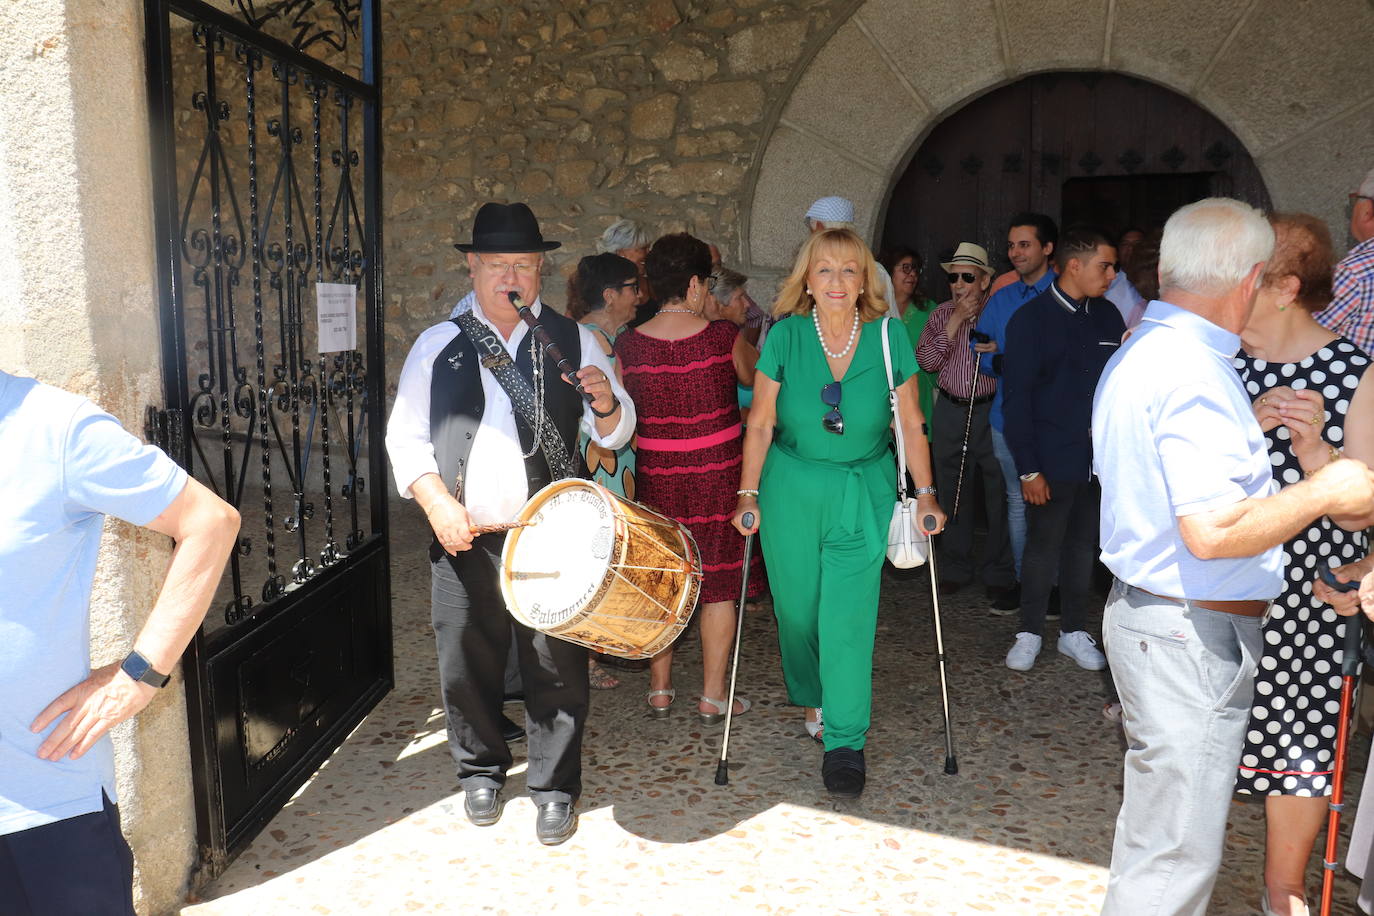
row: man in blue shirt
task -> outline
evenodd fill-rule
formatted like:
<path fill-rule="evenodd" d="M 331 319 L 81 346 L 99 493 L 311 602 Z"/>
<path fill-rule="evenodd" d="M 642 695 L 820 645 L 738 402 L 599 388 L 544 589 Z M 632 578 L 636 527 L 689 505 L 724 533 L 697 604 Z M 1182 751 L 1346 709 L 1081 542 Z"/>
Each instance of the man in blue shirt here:
<path fill-rule="evenodd" d="M 1012 316 L 1020 307 L 1045 291 L 1054 278 L 1049 264 L 1059 234 L 1052 218 L 1039 213 L 1021 213 L 1011 219 L 1008 231 L 1008 257 L 1020 278 L 989 297 L 975 330 L 988 336 L 995 348 L 993 357 L 982 360 L 981 371 L 991 376 L 1000 378 L 1002 359 L 1006 351 L 1006 328 Z M 1009 531 L 1015 568 L 1019 579 L 1026 537 L 1025 509 L 1015 464 L 1005 439 L 1003 417 L 1003 393 L 999 384 L 990 413 L 993 448 L 1002 472 L 1005 490 Z M 1019 604 L 1019 587 L 995 600 L 993 612 L 1013 613 Z"/>
<path fill-rule="evenodd" d="M 238 514 L 157 449 L 143 444 L 85 399 L 0 370 L 0 578 L 0 855 L 0 912 L 133 916 L 131 851 L 120 834 L 109 729 L 139 712 L 162 686 L 204 616 L 238 531 Z M 173 537 L 177 543 L 163 588 L 125 660 L 91 671 L 89 605 L 104 517 L 109 514 Z"/>
<path fill-rule="evenodd" d="M 1159 258 L 1161 301 L 1150 302 L 1141 325 L 1108 363 L 1096 390 L 1092 422 L 1094 468 L 1102 484 L 1101 539 L 1103 561 L 1117 578 L 1104 613 L 1104 642 L 1121 703 L 1128 748 L 1104 914 L 1205 914 L 1223 849 L 1228 810 L 1252 702 L 1262 616 L 1282 588 L 1282 543 L 1324 514 L 1351 522 L 1374 510 L 1374 475 L 1358 460 L 1336 459 L 1306 480 L 1278 491 L 1262 433 L 1233 362 L 1275 238 L 1261 213 L 1238 201 L 1212 198 L 1180 208 L 1166 223 Z"/>
<path fill-rule="evenodd" d="M 1098 490 L 1091 471 L 1091 418 L 1093 394 L 1102 369 L 1119 346 L 1125 328 L 1119 312 L 1104 296 L 1115 274 L 1116 249 L 1101 235 L 1091 231 L 1069 231 L 1054 252 L 1059 275 L 1044 292 L 1016 311 L 1007 326 L 1002 378 L 1004 438 L 1014 458 L 1026 507 L 1027 539 L 1022 570 L 1021 627 L 1004 663 L 1013 670 L 1030 670 L 1040 650 L 1051 589 L 1058 580 L 1061 592 L 1061 624 L 1057 650 L 1087 670 L 1101 670 L 1107 662 L 1085 629 L 1098 527 Z"/>

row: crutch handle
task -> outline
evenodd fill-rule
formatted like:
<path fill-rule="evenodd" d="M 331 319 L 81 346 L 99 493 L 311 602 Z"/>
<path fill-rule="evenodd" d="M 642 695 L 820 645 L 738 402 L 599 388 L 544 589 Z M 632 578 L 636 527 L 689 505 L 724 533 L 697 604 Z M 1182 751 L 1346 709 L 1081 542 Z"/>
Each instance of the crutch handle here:
<path fill-rule="evenodd" d="M 936 517 L 932 514 L 929 514 L 924 517 L 922 524 L 924 529 L 927 533 L 933 532 L 936 527 L 937 523 Z"/>
<path fill-rule="evenodd" d="M 755 515 L 751 512 L 745 512 L 741 519 L 742 525 L 746 528 L 752 528 L 755 523 Z"/>

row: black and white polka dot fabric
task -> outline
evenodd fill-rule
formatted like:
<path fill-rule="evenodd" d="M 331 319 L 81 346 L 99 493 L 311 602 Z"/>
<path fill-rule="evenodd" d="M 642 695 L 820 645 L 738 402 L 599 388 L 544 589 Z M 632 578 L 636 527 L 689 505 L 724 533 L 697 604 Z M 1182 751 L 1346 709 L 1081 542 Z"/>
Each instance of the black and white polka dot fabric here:
<path fill-rule="evenodd" d="M 1235 789 L 1246 794 L 1312 796 L 1329 795 L 1340 706 L 1340 669 L 1346 620 L 1311 595 L 1317 564 L 1342 565 L 1362 557 L 1367 550 L 1364 534 L 1345 532 L 1323 517 L 1284 545 L 1285 585 L 1262 628 L 1263 653 L 1255 681 L 1254 700 Z M 1278 386 L 1321 391 L 1325 404 L 1324 440 L 1341 448 L 1345 415 L 1370 358 L 1349 341 L 1341 337 L 1298 363 L 1277 364 L 1251 358 L 1242 350 L 1235 361 L 1252 399 Z M 1281 425 L 1266 434 L 1275 479 L 1283 486 L 1302 480 L 1303 472 L 1291 449 L 1289 430 Z"/>

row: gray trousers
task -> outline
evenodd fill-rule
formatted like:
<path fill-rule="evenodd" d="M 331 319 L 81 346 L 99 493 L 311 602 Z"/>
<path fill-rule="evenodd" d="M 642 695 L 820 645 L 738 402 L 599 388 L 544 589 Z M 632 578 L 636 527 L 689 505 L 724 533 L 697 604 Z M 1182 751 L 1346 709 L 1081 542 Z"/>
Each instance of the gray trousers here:
<path fill-rule="evenodd" d="M 1123 708 L 1122 722 L 1128 745 L 1124 760 L 1123 800 L 1117 822 L 1103 916 L 1205 916 L 1220 863 L 1232 793 L 1253 697 L 1253 679 L 1261 649 L 1260 620 L 1163 600 L 1118 581 L 1113 586 L 1104 614 L 1103 634 L 1110 666 Z"/>
<path fill-rule="evenodd" d="M 535 804 L 576 801 L 581 791 L 581 743 L 588 707 L 587 650 L 514 622 L 506 608 L 499 587 L 498 569 L 505 534 L 487 534 L 474 539 L 471 549 L 432 562 L 432 617 L 450 748 L 463 789 L 500 788 L 514 759 L 501 730 L 502 701 L 509 689 L 509 656 L 513 642 L 525 699 L 528 746 L 527 788 Z"/>
<path fill-rule="evenodd" d="M 991 402 L 974 405 L 970 425 L 967 405 L 960 406 L 937 391 L 932 410 L 932 459 L 940 504 L 950 517 L 939 540 L 941 576 L 951 582 L 968 582 L 976 576 L 989 586 L 1006 587 L 1015 583 L 1016 575 L 1011 553 L 1002 473 L 993 450 L 989 417 Z M 981 561 L 975 566 L 973 547 L 975 523 L 975 481 L 982 478 L 987 515 L 987 533 Z M 961 460 L 964 466 L 964 478 L 957 515 L 954 510 Z M 967 457 L 963 457 L 964 433 L 967 426 L 970 430 Z"/>

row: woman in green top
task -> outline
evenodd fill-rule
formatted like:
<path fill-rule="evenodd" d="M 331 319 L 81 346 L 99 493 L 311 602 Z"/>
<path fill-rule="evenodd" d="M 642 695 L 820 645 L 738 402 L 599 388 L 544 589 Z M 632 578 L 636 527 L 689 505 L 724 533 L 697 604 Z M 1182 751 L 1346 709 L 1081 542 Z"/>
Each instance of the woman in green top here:
<path fill-rule="evenodd" d="M 923 260 L 915 250 L 904 246 L 899 246 L 886 252 L 882 260 L 892 279 L 895 297 L 903 323 L 913 344 L 918 341 L 929 317 L 936 307 L 936 303 L 922 294 L 918 288 L 923 269 Z M 919 388 L 919 404 L 923 415 L 926 419 L 926 439 L 930 439 L 929 419 L 932 415 L 934 389 L 936 384 L 936 374 L 923 371 L 918 372 Z"/>
<path fill-rule="evenodd" d="M 871 711 L 872 659 L 880 578 L 896 487 L 886 371 L 882 348 L 885 305 L 876 264 L 863 242 L 849 229 L 813 233 L 804 245 L 772 311 L 779 319 L 768 335 L 758 365 L 753 406 L 746 434 L 735 526 L 745 535 L 760 529 L 763 551 L 769 568 L 785 678 L 791 702 L 807 708 L 808 731 L 816 735 L 824 706 L 822 780 L 833 795 L 856 798 L 865 784 L 864 744 Z M 893 322 L 888 335 L 909 467 L 916 484 L 920 518 L 934 515 L 937 533 L 945 518 L 935 498 L 928 444 L 919 434 L 923 418 L 918 404 L 915 355 L 903 325 Z M 753 527 L 742 524 L 746 511 L 755 515 Z"/>

